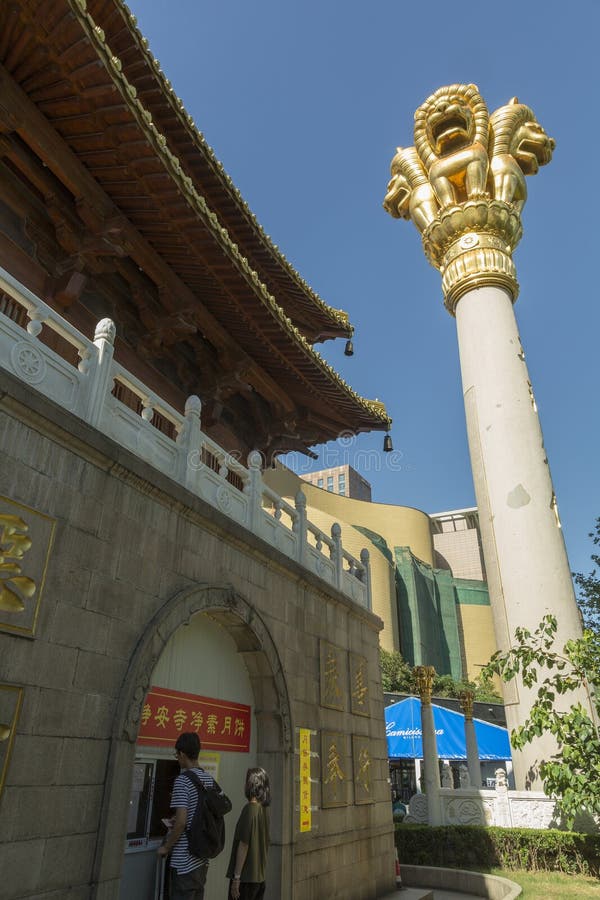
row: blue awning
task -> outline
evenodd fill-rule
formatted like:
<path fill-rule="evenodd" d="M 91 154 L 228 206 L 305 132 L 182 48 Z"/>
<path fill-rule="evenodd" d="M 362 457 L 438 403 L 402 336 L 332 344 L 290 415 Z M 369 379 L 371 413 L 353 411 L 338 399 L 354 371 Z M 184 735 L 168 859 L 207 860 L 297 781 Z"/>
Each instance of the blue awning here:
<path fill-rule="evenodd" d="M 421 723 L 421 704 L 419 699 L 410 697 L 385 708 L 386 732 L 389 758 L 423 758 Z M 463 714 L 432 704 L 438 752 L 439 758 L 466 760 L 467 756 Z M 507 729 L 478 719 L 474 719 L 475 730 L 480 760 L 511 760 L 511 748 Z"/>

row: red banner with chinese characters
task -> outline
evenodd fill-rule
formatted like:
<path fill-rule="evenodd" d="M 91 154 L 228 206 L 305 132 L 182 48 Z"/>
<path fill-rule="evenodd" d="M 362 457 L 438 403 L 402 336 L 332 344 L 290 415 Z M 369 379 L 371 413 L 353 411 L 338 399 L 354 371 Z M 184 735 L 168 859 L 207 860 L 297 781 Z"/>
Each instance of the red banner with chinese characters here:
<path fill-rule="evenodd" d="M 174 745 L 181 732 L 193 731 L 198 733 L 203 750 L 219 750 L 249 753 L 251 724 L 251 708 L 245 705 L 152 686 L 146 697 L 142 710 L 140 729 L 137 740 L 138 744 L 157 746 Z"/>

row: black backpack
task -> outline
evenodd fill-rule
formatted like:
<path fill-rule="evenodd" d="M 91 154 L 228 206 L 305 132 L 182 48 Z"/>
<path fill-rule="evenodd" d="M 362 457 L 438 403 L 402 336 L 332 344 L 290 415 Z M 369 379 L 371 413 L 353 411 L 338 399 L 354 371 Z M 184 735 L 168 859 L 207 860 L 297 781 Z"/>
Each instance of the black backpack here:
<path fill-rule="evenodd" d="M 198 802 L 189 827 L 186 829 L 189 851 L 194 857 L 201 859 L 212 859 L 219 855 L 223 849 L 225 841 L 225 829 L 224 816 L 232 810 L 232 803 L 214 779 L 211 787 L 206 787 L 196 773 L 188 769 L 183 772 L 196 786 L 198 794 Z"/>

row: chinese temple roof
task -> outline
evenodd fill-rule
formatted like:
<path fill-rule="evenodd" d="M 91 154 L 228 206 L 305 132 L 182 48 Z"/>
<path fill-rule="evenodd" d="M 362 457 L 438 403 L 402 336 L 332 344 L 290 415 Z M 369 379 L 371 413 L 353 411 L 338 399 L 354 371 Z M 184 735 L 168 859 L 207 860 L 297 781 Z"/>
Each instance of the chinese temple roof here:
<path fill-rule="evenodd" d="M 310 343 L 337 337 L 351 337 L 353 329 L 346 312 L 329 307 L 303 279 L 265 232 L 186 110 L 182 101 L 174 92 L 159 63 L 151 53 L 147 41 L 136 27 L 136 18 L 121 0 L 88 0 L 87 8 L 94 21 L 104 30 L 106 42 L 122 63 L 124 75 L 137 92 L 138 99 L 151 114 L 157 127 L 166 138 L 170 149 L 177 156 L 185 170 L 201 188 L 202 194 L 251 265 L 259 271 L 266 286 L 277 298 L 277 302 Z"/>
<path fill-rule="evenodd" d="M 352 334 L 345 314 L 329 309 L 309 288 L 267 238 L 168 85 L 135 26 L 132 15 L 117 0 L 5 0 L 0 6 L 0 152 L 11 172 L 37 192 L 39 210 L 28 210 L 28 238 L 33 241 L 36 262 L 48 272 L 47 299 L 75 317 L 79 307 L 113 316 L 123 337 L 123 346 L 170 383 L 181 398 L 196 392 L 203 398 L 208 423 L 237 435 L 240 445 L 273 453 L 307 448 L 349 430 L 357 432 L 390 427 L 384 404 L 360 398 L 311 346 L 314 340 Z M 98 290 L 109 307 L 99 310 Z M 97 295 L 88 292 L 91 278 Z"/>

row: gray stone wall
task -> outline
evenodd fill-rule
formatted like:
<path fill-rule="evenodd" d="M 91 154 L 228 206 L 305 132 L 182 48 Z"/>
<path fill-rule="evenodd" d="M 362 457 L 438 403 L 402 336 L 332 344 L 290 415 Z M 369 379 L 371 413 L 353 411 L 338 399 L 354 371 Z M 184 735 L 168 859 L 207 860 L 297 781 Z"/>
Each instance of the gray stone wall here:
<path fill-rule="evenodd" d="M 0 865 L 3 900 L 28 897 L 117 898 L 137 722 L 151 670 L 170 635 L 193 614 L 207 610 L 233 635 L 251 677 L 258 723 L 258 757 L 274 778 L 272 873 L 269 896 L 302 900 L 374 898 L 393 887 L 393 841 L 378 651 L 379 620 L 146 464 L 5 373 L 0 373 L 0 495 L 56 520 L 34 635 L 0 627 L 0 685 L 22 688 L 22 703 L 8 755 L 9 739 L 0 758 Z M 368 738 L 372 802 L 356 804 L 352 786 L 347 805 L 321 809 L 321 759 L 313 757 L 313 830 L 300 835 L 298 827 L 298 726 L 315 731 L 311 749 L 318 754 L 323 730 Z M 324 707 L 320 693 L 323 639 L 333 643 L 343 655 L 358 654 L 366 658 L 368 714 L 354 715 L 349 698 L 342 709 Z"/>

